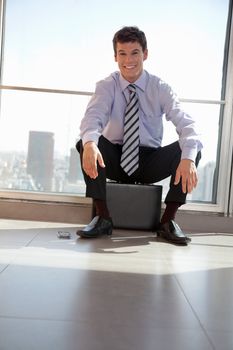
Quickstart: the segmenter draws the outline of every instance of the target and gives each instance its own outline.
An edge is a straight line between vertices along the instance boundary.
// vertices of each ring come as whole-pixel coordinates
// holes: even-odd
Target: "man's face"
[[[138,79],[141,74],[143,70],[143,61],[147,59],[148,54],[148,50],[143,51],[141,45],[137,42],[133,42],[121,43],[117,42],[116,49],[115,61],[118,62],[118,66],[121,73],[124,78],[125,79],[131,83],[133,83]]]

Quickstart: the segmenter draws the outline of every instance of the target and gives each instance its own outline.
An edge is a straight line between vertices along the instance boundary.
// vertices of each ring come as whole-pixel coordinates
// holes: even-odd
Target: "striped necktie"
[[[129,176],[138,168],[139,164],[139,112],[138,114],[139,109],[138,98],[136,93],[136,89],[135,85],[131,84],[128,87],[130,94],[130,98],[129,102],[126,107],[125,113],[124,126],[124,131],[122,151],[121,160],[120,164],[123,169]]]

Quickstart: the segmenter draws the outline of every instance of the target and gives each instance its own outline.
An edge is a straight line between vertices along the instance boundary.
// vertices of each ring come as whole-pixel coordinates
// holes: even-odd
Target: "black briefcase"
[[[144,230],[153,230],[157,228],[160,221],[162,193],[162,186],[158,185],[134,184],[127,184],[112,182],[107,182],[107,203],[111,217],[112,217],[114,228],[120,228]]]

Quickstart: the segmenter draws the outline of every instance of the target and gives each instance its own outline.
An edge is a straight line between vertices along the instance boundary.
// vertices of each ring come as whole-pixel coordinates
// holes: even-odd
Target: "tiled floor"
[[[0,220],[0,350],[148,350],[233,350],[233,234],[193,234],[191,244],[187,247],[181,247],[165,243],[149,232],[114,230],[113,237],[90,240],[76,239],[75,232],[78,226],[47,223]],[[57,239],[57,230],[65,230],[71,232],[72,236],[70,240]]]

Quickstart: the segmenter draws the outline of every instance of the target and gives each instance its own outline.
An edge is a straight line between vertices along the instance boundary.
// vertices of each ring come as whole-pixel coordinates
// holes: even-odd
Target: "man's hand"
[[[182,189],[183,193],[187,193],[185,192],[191,193],[194,188],[196,187],[198,180],[197,174],[197,170],[195,164],[192,160],[186,159],[182,159],[176,171],[176,175],[174,183],[176,186],[181,180],[182,184]]]
[[[94,179],[98,176],[97,163],[102,167],[105,167],[105,165],[101,154],[97,146],[94,142],[90,141],[85,144],[83,150],[83,155],[82,162],[83,168],[85,172],[90,178]]]

